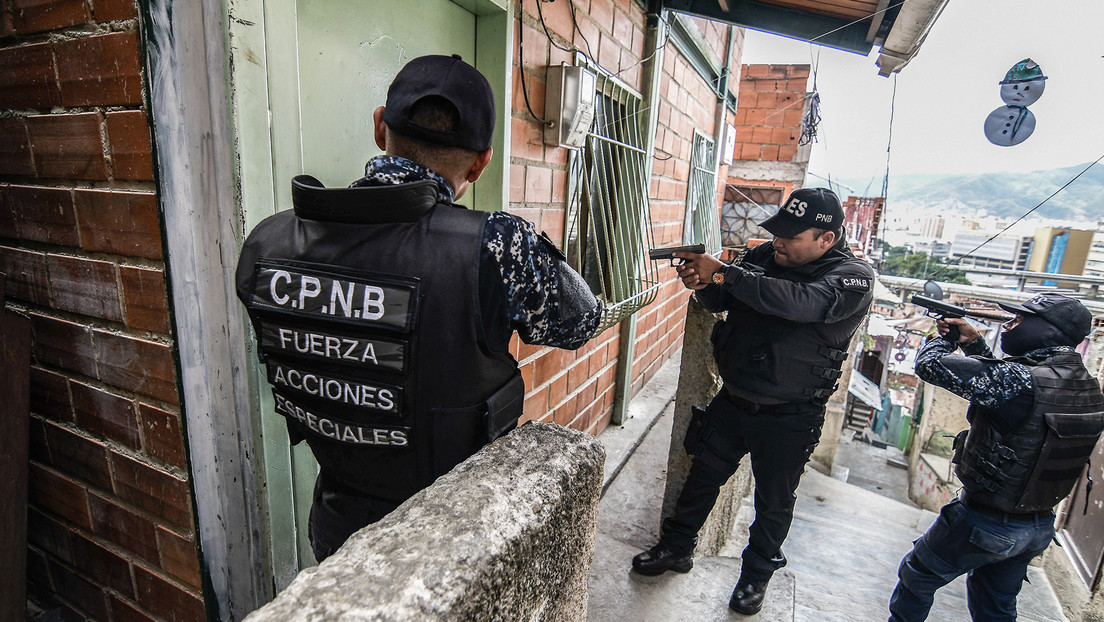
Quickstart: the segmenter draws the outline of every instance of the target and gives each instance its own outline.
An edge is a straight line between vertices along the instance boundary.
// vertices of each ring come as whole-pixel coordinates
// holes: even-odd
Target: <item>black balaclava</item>
[[[1001,350],[1006,354],[1012,356],[1021,356],[1033,350],[1046,347],[1064,345],[1073,346],[1077,344],[1057,327],[1037,315],[1024,315],[1023,321],[1013,329],[1002,333],[1000,341]]]

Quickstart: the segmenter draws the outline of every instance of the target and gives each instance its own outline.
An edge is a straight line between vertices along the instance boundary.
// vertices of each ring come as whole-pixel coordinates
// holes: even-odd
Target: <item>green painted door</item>
[[[365,161],[380,152],[373,139],[372,112],[385,101],[387,87],[397,71],[410,59],[427,54],[459,54],[487,75],[498,97],[499,117],[495,141],[495,161],[465,202],[479,209],[494,210],[504,206],[507,168],[504,145],[508,145],[511,5],[507,0],[418,0],[410,3],[387,0],[250,0],[231,4],[229,36],[233,81],[231,92],[239,159],[243,231],[247,231],[270,214],[290,207],[290,181],[296,174],[311,174],[328,186],[344,186],[363,175]],[[254,363],[251,373],[258,405],[255,428],[264,459],[263,488],[268,511],[272,568],[276,589],[282,589],[301,568],[315,564],[307,533],[307,521],[317,466],[305,444],[290,448],[284,421],[275,412],[262,370]]]

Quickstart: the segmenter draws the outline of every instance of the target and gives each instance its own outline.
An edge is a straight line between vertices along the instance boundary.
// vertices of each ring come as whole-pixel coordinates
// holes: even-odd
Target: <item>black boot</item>
[[[692,551],[686,552],[673,551],[665,542],[661,541],[650,549],[635,556],[632,561],[633,570],[640,574],[651,576],[659,575],[668,570],[672,570],[683,573],[688,572],[693,566]]]
[[[753,615],[758,613],[761,609],[763,604],[767,582],[751,582],[741,578],[735,587],[728,606],[732,610],[745,615]]]

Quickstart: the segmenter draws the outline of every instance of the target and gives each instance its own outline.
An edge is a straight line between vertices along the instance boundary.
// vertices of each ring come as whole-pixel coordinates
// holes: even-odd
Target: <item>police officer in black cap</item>
[[[528,222],[509,213],[470,211],[454,203],[489,165],[496,112],[493,91],[484,76],[457,56],[426,56],[412,59],[390,84],[386,104],[373,113],[375,142],[386,153],[368,161],[364,177],[347,188],[326,188],[313,176],[297,176],[292,183],[293,208],[261,221],[244,242],[237,270],[237,293],[248,309],[279,415],[285,416],[293,443],[306,440],[320,465],[308,529],[316,559],[328,557],[356,530],[377,520],[490,441],[513,428],[522,413],[525,388],[508,344],[515,329],[524,342],[576,349],[588,340],[598,326],[603,308],[557,248]]]
[[[1083,473],[1104,425],[1104,395],[1074,348],[1091,332],[1092,315],[1078,300],[1049,293],[1039,294],[1020,305],[1000,303],[1003,308],[1017,315],[1003,326],[1000,345],[1007,358],[996,359],[976,329],[961,318],[937,321],[939,335],[926,343],[917,357],[916,368],[919,377],[970,401],[967,418],[971,426],[956,438],[953,462],[962,487],[958,497],[943,507],[939,518],[915,544],[899,566],[899,581],[890,599],[890,622],[915,622],[927,619],[936,590],[963,574],[967,574],[967,598],[972,620],[1016,620],[1016,601],[1030,560],[1045,551],[1054,536],[1054,506],[1070,492]],[[960,346],[967,356],[954,354]]]
[[[686,449],[694,459],[673,515],[664,520],[658,544],[633,558],[633,570],[650,576],[669,570],[689,572],[697,535],[714,504],[721,486],[731,477],[743,456],[750,453],[755,486],[755,519],[749,530],[749,543],[743,552],[741,575],[730,600],[729,608],[747,615],[759,613],[770,576],[787,562],[780,549],[791,524],[799,479],[820,437],[827,400],[836,388],[850,341],[872,302],[874,271],[867,263],[854,257],[845,242],[843,209],[835,193],[823,187],[795,190],[776,214],[761,225],[774,235],[773,241],[752,248],[729,266],[707,254],[675,253],[687,262],[677,269],[681,279],[708,311],[728,313],[713,329],[713,350],[725,386],[704,411],[696,410],[686,436]]]

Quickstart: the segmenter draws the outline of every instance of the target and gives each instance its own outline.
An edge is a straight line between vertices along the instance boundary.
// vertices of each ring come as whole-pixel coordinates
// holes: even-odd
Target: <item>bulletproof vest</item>
[[[800,323],[757,312],[742,302],[734,301],[726,317],[714,326],[711,340],[720,375],[726,384],[748,393],[786,402],[811,402],[825,403],[835,390],[852,336],[866,315],[861,312],[837,322]],[[806,273],[787,273],[785,279],[801,282],[815,281],[846,259],[841,256],[824,262],[816,270]]]
[[[1050,510],[1070,492],[1083,470],[1104,427],[1104,397],[1097,382],[1086,370],[1078,353],[1062,353],[1040,361],[1022,357],[1011,359],[1031,366],[1034,402],[1024,424],[1002,434],[993,423],[999,412],[973,405],[969,414],[971,426],[955,471],[972,501],[1004,512],[1023,513]]]
[[[293,210],[271,216],[256,227],[244,244],[237,274],[238,293],[249,310],[278,413],[286,417],[292,438],[306,439],[327,479],[350,491],[400,501],[417,492],[497,436],[513,427],[521,413],[525,390],[515,361],[509,354],[491,352],[484,341],[479,309],[478,274],[486,214],[437,202],[436,185],[430,181],[379,187],[327,189],[310,176],[293,179]]]

